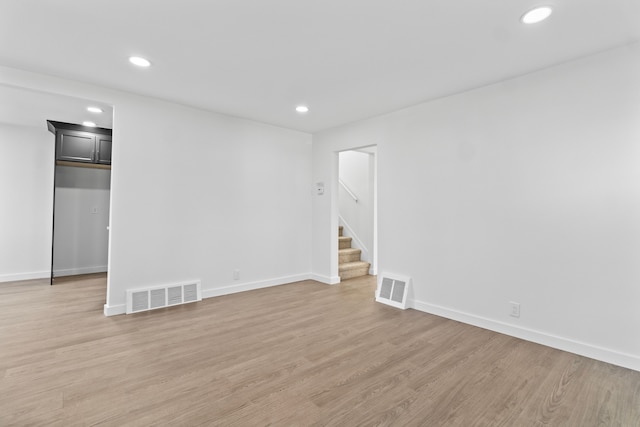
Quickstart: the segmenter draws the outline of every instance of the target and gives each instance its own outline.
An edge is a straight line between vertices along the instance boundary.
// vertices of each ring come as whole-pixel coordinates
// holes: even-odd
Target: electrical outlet
[[[516,302],[511,301],[509,304],[510,304],[510,316],[518,318],[520,317],[520,304]]]
[[[235,271],[234,269],[233,275],[233,279],[235,280],[239,280],[240,278],[240,271],[241,270],[237,269]]]

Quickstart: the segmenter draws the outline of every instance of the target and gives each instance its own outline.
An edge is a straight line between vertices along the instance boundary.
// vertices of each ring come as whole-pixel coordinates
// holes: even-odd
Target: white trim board
[[[51,271],[47,270],[46,271],[6,274],[0,275],[0,283],[6,282],[30,280],[50,278]],[[105,264],[104,266],[84,267],[72,269],[68,269],[54,270],[54,277],[58,277],[74,275],[87,274],[103,272],[107,272],[107,267]]]
[[[126,304],[111,306],[104,304],[103,312],[105,316],[110,317],[108,316],[113,316],[117,315],[126,314]]]
[[[41,279],[46,279],[50,278],[51,271],[46,271],[30,272],[24,273],[20,273],[6,274],[0,275],[0,283],[5,282],[19,281]]]
[[[233,294],[236,293],[265,288],[287,284],[311,279],[309,274],[298,274],[300,275],[295,275],[259,281],[244,283],[208,289],[202,289],[202,295],[203,299],[208,298]]]
[[[440,306],[413,299],[408,301],[408,306],[417,310],[496,332],[572,353],[637,371],[640,371],[640,357],[565,338],[530,329],[520,327]]]
[[[339,276],[333,276],[333,277],[316,274],[310,274],[309,279],[312,280],[322,283],[330,285],[340,284],[341,280]]]
[[[105,272],[109,271],[107,265],[101,266],[83,267],[67,269],[62,269],[54,270],[54,277],[58,277],[76,275],[98,273]]]

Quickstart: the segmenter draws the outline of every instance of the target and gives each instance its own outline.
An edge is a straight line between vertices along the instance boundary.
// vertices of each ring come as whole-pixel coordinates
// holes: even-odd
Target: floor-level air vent
[[[200,281],[192,281],[183,283],[163,286],[159,286],[142,289],[127,290],[127,302],[126,313],[128,314],[151,310],[170,306],[189,303],[202,300]]]
[[[382,303],[398,308],[405,309],[407,308],[407,296],[410,283],[410,277],[395,275],[386,273],[379,276],[379,280],[378,287],[376,291],[376,301]]]

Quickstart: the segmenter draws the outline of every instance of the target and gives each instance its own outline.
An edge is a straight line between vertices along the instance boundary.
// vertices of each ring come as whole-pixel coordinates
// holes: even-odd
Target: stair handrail
[[[346,191],[353,199],[356,203],[358,202],[358,198],[340,178],[339,181],[339,182]]]

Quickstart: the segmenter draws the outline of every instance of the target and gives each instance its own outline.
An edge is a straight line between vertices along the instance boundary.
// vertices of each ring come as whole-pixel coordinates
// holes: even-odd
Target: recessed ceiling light
[[[84,126],[91,127],[95,127],[97,126],[96,123],[89,121],[84,121],[83,124]]]
[[[103,111],[102,109],[98,107],[90,106],[91,107],[87,107],[87,109],[89,112],[96,113],[102,113]]]
[[[299,113],[305,113],[309,111],[309,108],[307,106],[301,105],[296,107],[296,111]]]
[[[553,10],[550,6],[541,6],[543,7],[538,7],[531,10],[524,14],[521,18],[521,22],[528,24],[534,24],[542,21],[546,19],[551,15]]]
[[[140,57],[139,57],[134,56],[129,58],[129,61],[133,64],[142,67],[148,67],[152,64],[147,59]]]

